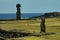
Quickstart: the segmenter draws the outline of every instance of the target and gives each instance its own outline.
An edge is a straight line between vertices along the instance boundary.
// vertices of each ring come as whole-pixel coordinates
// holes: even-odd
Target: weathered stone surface
[[[21,8],[20,10],[21,5],[19,3],[15,6],[17,7],[16,18],[17,20],[21,19]]]
[[[45,15],[41,16],[41,22],[40,26],[41,28],[41,32],[46,32],[45,23],[45,16],[43,16]]]

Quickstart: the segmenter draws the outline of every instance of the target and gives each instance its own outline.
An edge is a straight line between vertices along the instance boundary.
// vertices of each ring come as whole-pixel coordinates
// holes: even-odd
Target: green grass
[[[34,33],[39,33],[40,31],[40,20],[20,20],[16,21],[17,20],[13,21],[0,21],[0,28],[6,30],[12,30],[23,31],[32,33],[36,32]],[[45,22],[46,26],[46,32],[52,32],[57,34],[43,36],[35,37],[37,36],[29,36],[20,38],[16,38],[15,40],[60,40],[60,18],[56,17],[57,18],[50,18],[46,19],[46,24]],[[13,40],[14,40],[14,39],[10,39]]]

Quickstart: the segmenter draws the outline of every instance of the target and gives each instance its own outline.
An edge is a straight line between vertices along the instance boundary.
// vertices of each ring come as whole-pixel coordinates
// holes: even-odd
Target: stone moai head
[[[41,17],[41,21],[44,22],[45,22],[45,16],[43,14]]]
[[[16,18],[17,20],[21,19],[21,8],[20,10],[21,5],[19,3],[15,6],[17,7]]]
[[[18,3],[16,6],[18,8],[22,6]]]
[[[41,29],[41,33],[46,32],[45,27],[45,16],[43,14],[41,17],[41,24],[40,25]]]

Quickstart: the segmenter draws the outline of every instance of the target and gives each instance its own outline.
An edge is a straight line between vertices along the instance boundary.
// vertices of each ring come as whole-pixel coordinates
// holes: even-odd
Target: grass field
[[[37,20],[21,20],[15,21],[17,20],[13,21],[0,21],[0,28],[8,31],[9,30],[13,30],[25,32],[35,33],[39,33],[40,31],[40,20],[39,19]],[[46,24],[45,22],[46,26],[46,32],[50,32],[57,33],[52,35],[38,36],[40,37],[33,36],[21,37],[22,38],[10,39],[13,40],[60,40],[60,18],[58,17],[54,18],[46,18]],[[8,38],[8,40],[9,40],[9,39]]]

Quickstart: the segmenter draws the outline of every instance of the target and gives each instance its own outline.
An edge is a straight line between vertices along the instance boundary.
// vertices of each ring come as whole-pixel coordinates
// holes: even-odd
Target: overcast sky
[[[19,3],[21,4],[21,12],[24,13],[40,13],[53,12],[57,11],[60,12],[60,0],[0,0],[0,13],[15,13],[16,11],[16,4]]]

